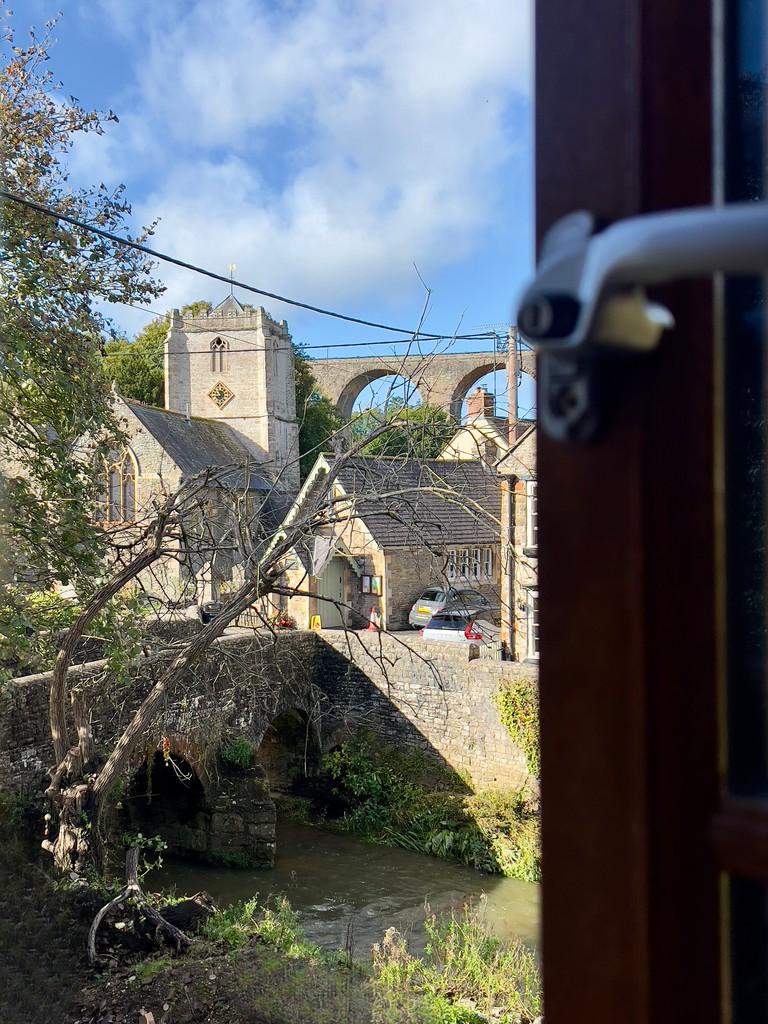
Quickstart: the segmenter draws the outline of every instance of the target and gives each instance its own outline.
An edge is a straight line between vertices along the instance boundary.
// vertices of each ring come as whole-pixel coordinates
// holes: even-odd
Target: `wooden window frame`
[[[721,621],[718,613],[716,535],[718,472],[713,455],[718,413],[712,286],[700,281],[654,291],[674,311],[677,326],[653,356],[606,365],[600,386],[609,403],[603,433],[590,445],[561,445],[538,433],[541,633],[540,688],[542,769],[542,946],[546,1024],[662,1024],[721,1021],[719,871],[713,833],[720,788],[717,745]],[[540,0],[536,5],[536,232],[538,243],[552,223],[573,210],[590,209],[601,223],[648,211],[709,204],[712,200],[713,15],[709,4],[672,0],[594,0],[585,6],[568,0]]]

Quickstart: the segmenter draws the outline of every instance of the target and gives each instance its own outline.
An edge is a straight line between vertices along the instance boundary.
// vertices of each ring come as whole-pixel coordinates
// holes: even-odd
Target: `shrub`
[[[528,769],[531,775],[538,778],[540,774],[539,719],[538,687],[535,680],[528,678],[521,678],[508,681],[493,697],[499,709],[500,719],[508,731],[513,741],[525,753]]]
[[[223,762],[231,767],[244,771],[251,766],[253,755],[253,748],[251,743],[244,737],[237,737],[226,741],[220,746],[220,755]]]
[[[419,778],[403,761],[403,756],[360,736],[326,758],[325,767],[335,785],[335,791],[347,808],[339,827],[378,842],[444,858],[456,859],[479,870],[534,881],[540,880],[538,819],[529,809],[521,792],[492,791],[470,794],[428,789],[413,779]]]

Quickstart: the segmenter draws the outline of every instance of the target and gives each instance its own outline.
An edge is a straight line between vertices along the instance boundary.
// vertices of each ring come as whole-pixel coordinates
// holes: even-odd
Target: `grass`
[[[143,961],[133,968],[133,972],[140,982],[147,984],[160,974],[167,970],[171,967],[172,963],[170,957],[162,957],[157,959]]]
[[[467,1024],[492,1019],[500,1024],[527,1024],[542,1012],[541,983],[538,967],[533,953],[520,942],[504,942],[489,934],[481,907],[465,907],[462,913],[428,917],[426,924],[429,939],[423,960],[410,955],[402,936],[392,927],[386,932],[383,942],[374,947],[373,964],[375,984],[380,997],[396,1004],[404,992],[415,994],[422,1000],[426,1020],[448,1024]]]
[[[263,908],[258,901],[258,896],[217,911],[206,922],[201,932],[204,937],[226,949],[239,949],[254,941],[268,945],[291,957],[315,959],[321,956],[320,948],[307,941],[302,932],[298,918],[287,899],[281,897],[277,899],[274,908],[268,905]]]

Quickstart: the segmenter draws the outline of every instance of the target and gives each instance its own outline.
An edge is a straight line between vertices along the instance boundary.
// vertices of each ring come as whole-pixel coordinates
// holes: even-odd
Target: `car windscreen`
[[[439,601],[442,596],[442,592],[435,589],[425,591],[419,598],[418,601],[425,602],[432,602]]]

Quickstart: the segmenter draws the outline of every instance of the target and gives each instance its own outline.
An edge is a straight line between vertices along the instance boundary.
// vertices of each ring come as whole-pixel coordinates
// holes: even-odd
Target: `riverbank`
[[[304,937],[296,913],[286,899],[251,899],[218,911],[184,956],[174,957],[162,949],[147,957],[121,947],[117,929],[111,931],[112,965],[94,972],[87,964],[84,945],[95,905],[104,899],[77,882],[52,877],[37,858],[38,849],[5,831],[0,849],[0,963],[2,967],[0,1002],[3,1024],[137,1024],[140,1010],[152,1011],[156,1024],[321,1024],[335,1022],[342,1024],[478,1024],[528,1024],[540,1010],[540,985],[534,952],[518,941],[503,941],[491,934],[483,913],[462,910],[426,916],[426,946],[415,956],[412,942],[395,929],[386,907],[377,908],[376,921],[379,940],[372,953],[355,944],[354,929],[348,929],[339,949],[322,948]],[[165,902],[159,893],[152,901]]]
[[[430,945],[424,959],[409,954],[404,938],[389,928],[367,961],[353,959],[345,949],[329,953],[304,939],[295,914],[285,899],[265,908],[253,900],[215,914],[184,957],[175,959],[163,954],[106,974],[85,989],[78,1024],[135,1024],[140,1011],[151,1012],[157,1024],[350,1024],[485,1024],[530,1024],[541,1011],[540,979],[533,954],[520,943],[503,943],[489,936],[481,921],[470,911],[430,920]]]
[[[481,872],[534,882],[541,881],[539,814],[529,792],[505,790],[472,791],[471,781],[448,769],[438,770],[431,760],[383,743],[370,734],[361,733],[325,758],[321,775],[313,781],[307,796],[283,797],[279,803],[281,812],[293,820],[348,832],[377,844],[397,846],[431,856],[456,860]]]

